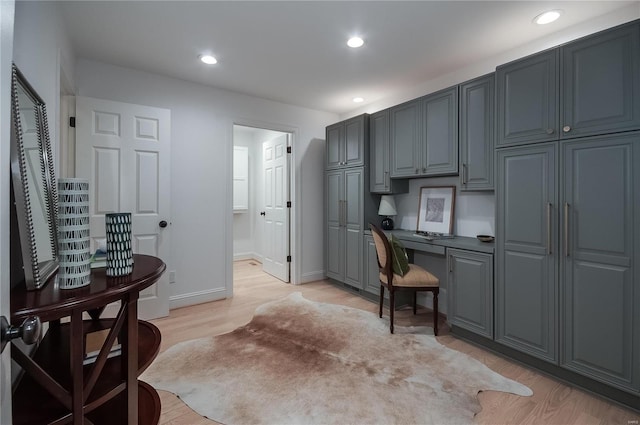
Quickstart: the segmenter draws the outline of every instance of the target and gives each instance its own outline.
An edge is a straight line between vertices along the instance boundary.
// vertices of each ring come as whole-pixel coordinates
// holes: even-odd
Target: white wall
[[[10,197],[10,175],[8,171],[10,166],[10,134],[12,55],[14,22],[14,2],[2,0],[0,4],[0,160],[2,164],[0,176],[0,313],[6,317],[10,317],[10,205],[8,201]],[[11,424],[11,369],[10,350],[7,346],[0,358],[0,424]]]
[[[167,268],[176,271],[176,282],[170,286],[171,307],[220,298],[231,294],[233,244],[232,237],[233,217],[231,205],[232,149],[233,123],[250,124],[267,128],[287,128],[294,132],[293,157],[299,184],[295,188],[295,204],[298,233],[292,255],[298,283],[323,277],[323,193],[324,127],[338,120],[337,115],[284,104],[230,92],[171,78],[86,60],[79,60],[76,70],[77,95],[166,108],[171,109],[172,123],[171,157],[172,255]]]

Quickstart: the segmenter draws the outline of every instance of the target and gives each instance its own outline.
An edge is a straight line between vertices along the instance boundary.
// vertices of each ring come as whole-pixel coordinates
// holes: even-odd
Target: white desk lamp
[[[385,216],[381,223],[382,230],[392,230],[394,227],[394,221],[389,217],[397,215],[394,197],[391,195],[382,195],[378,212],[378,215]]]

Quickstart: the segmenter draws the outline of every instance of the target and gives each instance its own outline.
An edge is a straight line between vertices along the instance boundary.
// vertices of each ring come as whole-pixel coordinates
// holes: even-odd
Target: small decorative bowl
[[[486,235],[477,235],[476,238],[482,242],[492,242],[496,239],[495,238],[494,236]]]

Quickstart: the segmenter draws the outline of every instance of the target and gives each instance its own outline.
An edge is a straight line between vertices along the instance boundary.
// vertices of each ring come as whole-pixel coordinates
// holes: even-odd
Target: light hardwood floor
[[[448,334],[446,325],[442,325],[438,341],[451,348],[465,353],[481,361],[493,370],[530,387],[535,394],[531,397],[524,397],[493,391],[481,392],[478,397],[483,409],[475,418],[478,424],[528,424],[589,425],[596,424],[639,425],[640,413],[624,408],[576,388],[564,384],[540,373],[470,344]],[[225,333],[249,322],[256,307],[268,301],[281,298],[293,292],[300,291],[307,299],[344,305],[377,313],[376,304],[322,281],[295,286],[284,283],[262,272],[260,263],[248,260],[234,263],[234,298],[172,310],[169,317],[152,321],[162,332],[161,351],[181,341]],[[162,404],[160,425],[208,425],[216,423],[197,414],[171,393],[159,391]],[[415,317],[408,308],[397,313],[396,320],[397,325],[431,324],[431,312],[421,308]]]

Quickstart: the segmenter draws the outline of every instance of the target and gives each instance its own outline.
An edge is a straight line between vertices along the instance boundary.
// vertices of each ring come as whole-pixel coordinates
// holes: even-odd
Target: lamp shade
[[[397,215],[396,207],[394,197],[390,195],[382,195],[378,212],[378,215],[385,216],[393,216]]]

